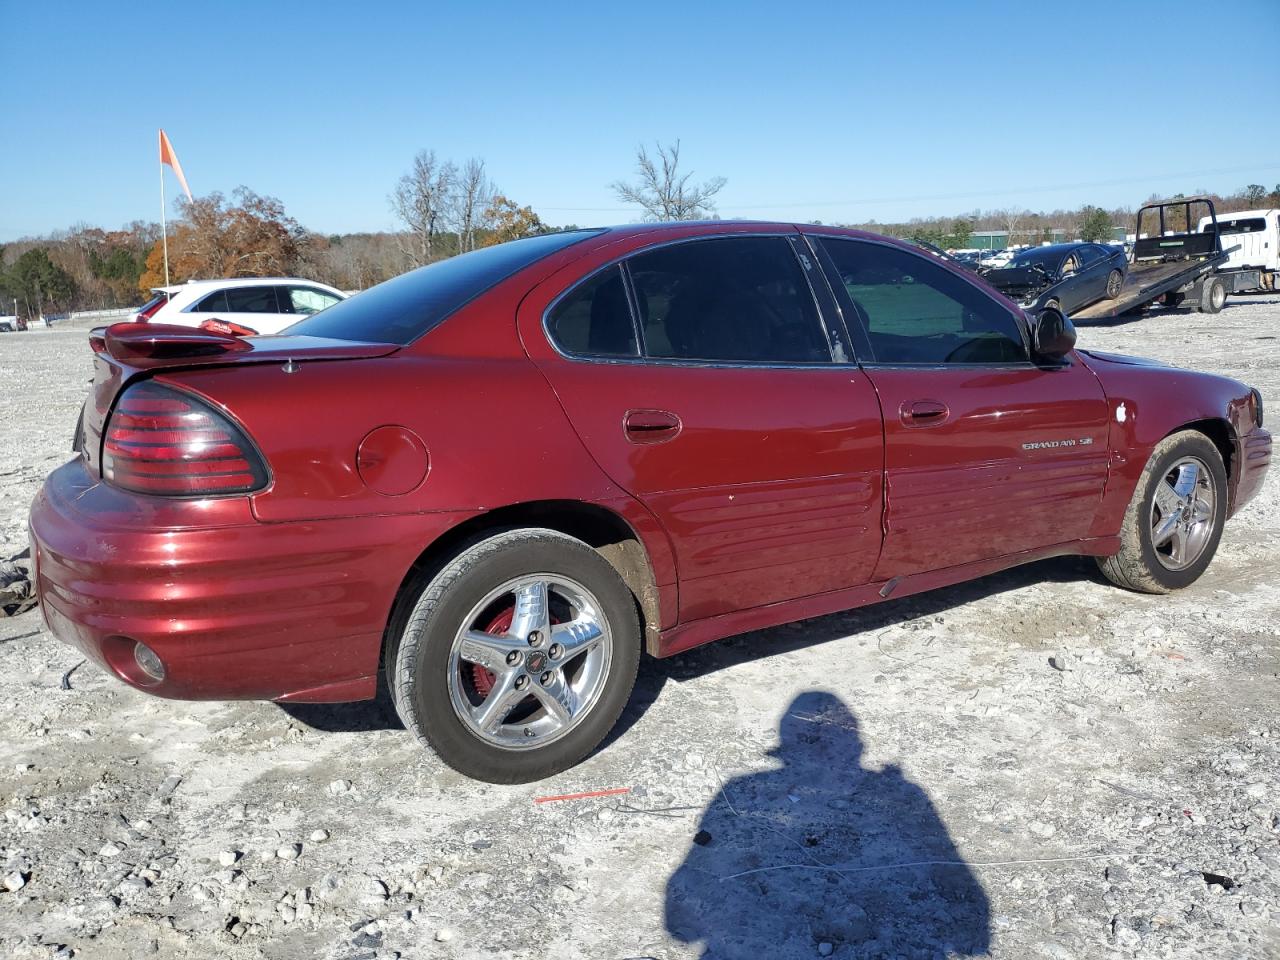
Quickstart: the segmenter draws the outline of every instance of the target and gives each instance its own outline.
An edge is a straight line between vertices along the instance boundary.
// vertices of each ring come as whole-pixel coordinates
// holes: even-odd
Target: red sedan
[[[571,231],[508,243],[441,262],[389,281],[272,336],[246,339],[165,325],[118,325],[91,335],[97,375],[77,433],[77,457],[49,476],[30,516],[41,604],[50,629],[134,687],[167,697],[339,701],[370,698],[384,669],[404,724],[458,771],[495,782],[535,780],[573,765],[599,744],[629,699],[641,651],[663,657],[721,637],[922,591],[1050,555],[1091,554],[1118,585],[1157,594],[1191,584],[1211,562],[1226,520],[1258,491],[1271,454],[1259,393],[1233,380],[1074,348],[1074,330],[1056,310],[1030,317],[967,273],[884,237],[824,227],[716,222]]]

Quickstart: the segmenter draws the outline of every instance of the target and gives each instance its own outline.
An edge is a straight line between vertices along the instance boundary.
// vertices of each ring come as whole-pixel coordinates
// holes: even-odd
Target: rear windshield
[[[1218,221],[1219,235],[1228,235],[1266,231],[1266,222],[1264,218],[1247,218],[1238,220]],[[1201,232],[1207,232],[1212,225],[1207,223]]]
[[[1013,268],[1037,265],[1048,267],[1057,265],[1064,257],[1066,251],[1060,248],[1052,249],[1043,248],[1024,251],[1016,255],[1010,262],[1009,266]]]
[[[433,328],[473,298],[532,263],[602,231],[598,230],[575,230],[511,241],[443,260],[398,276],[334,305],[283,330],[285,334],[406,345]]]

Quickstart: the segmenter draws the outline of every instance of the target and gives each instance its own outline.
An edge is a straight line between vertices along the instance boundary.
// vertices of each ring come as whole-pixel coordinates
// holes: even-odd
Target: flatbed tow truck
[[[1165,306],[1174,307],[1186,303],[1203,312],[1216,313],[1222,309],[1227,293],[1226,285],[1214,272],[1227,262],[1230,251],[1222,251],[1213,201],[1209,198],[1197,197],[1144,205],[1137,213],[1133,254],[1125,282],[1117,298],[1098,302],[1072,313],[1072,321],[1101,319],[1136,313],[1158,301]],[[1196,228],[1205,208],[1213,228],[1200,233]]]

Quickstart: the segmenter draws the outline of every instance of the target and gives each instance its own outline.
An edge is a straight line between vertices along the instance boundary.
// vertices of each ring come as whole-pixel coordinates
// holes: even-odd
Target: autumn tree
[[[480,242],[479,246],[489,246],[508,241],[547,232],[547,227],[529,205],[522,207],[503,195],[497,193],[483,214],[489,228]]]
[[[298,222],[287,215],[281,202],[273,197],[260,196],[242,185],[233,192],[234,203],[229,204],[220,192],[182,203],[183,219],[168,236],[170,282],[181,283],[189,279],[278,275],[288,275],[297,263],[305,234]],[[144,292],[164,283],[162,243],[157,242],[148,255],[139,286]]]
[[[445,225],[452,201],[452,192],[458,175],[455,165],[450,161],[440,161],[433,150],[423,150],[415,156],[410,171],[401,177],[390,197],[391,207],[408,229],[401,250],[412,267],[425,265],[439,254],[438,237]]]
[[[715,214],[714,196],[728,183],[724,177],[715,177],[702,183],[691,183],[692,172],[681,174],[679,170],[680,141],[666,148],[660,143],[656,144],[656,157],[651,157],[644,145],[638,146],[636,172],[639,178],[634,184],[616,180],[609,187],[622,202],[640,206],[644,212],[644,219],[652,221],[669,221],[707,219]]]

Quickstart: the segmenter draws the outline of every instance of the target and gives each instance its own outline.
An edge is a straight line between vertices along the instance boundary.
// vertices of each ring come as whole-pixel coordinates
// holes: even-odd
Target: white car
[[[214,280],[193,280],[181,285],[153,288],[154,298],[128,318],[133,321],[172,324],[196,327],[216,320],[237,333],[274,334],[306,317],[348,297],[342,291],[318,282],[294,278],[237,278]]]

